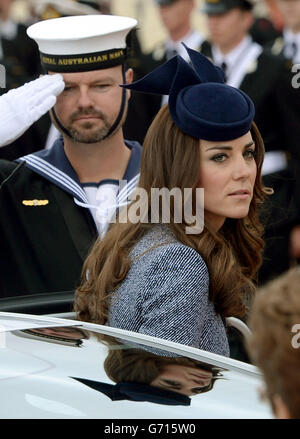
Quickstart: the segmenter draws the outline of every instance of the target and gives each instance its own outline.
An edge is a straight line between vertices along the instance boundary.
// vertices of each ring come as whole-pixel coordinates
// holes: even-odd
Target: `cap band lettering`
[[[87,54],[69,55],[53,55],[40,52],[41,62],[46,71],[49,71],[61,73],[90,71],[95,70],[108,68],[123,64],[126,59],[126,49],[122,48],[118,49],[114,49],[103,52],[96,52]]]

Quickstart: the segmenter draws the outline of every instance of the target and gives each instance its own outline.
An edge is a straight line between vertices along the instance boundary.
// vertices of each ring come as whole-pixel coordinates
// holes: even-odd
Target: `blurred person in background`
[[[271,46],[273,53],[277,55],[282,55],[286,58],[291,60],[293,64],[300,63],[300,0],[276,0],[277,4],[281,11],[284,22],[284,26],[281,35],[276,38],[273,42]]]
[[[248,94],[254,102],[256,110],[255,120],[261,132],[266,148],[266,153],[263,170],[264,185],[274,188],[275,193],[268,201],[262,213],[262,220],[265,227],[265,236],[266,246],[264,254],[264,262],[259,273],[259,283],[261,284],[278,275],[288,269],[291,260],[290,251],[290,238],[292,229],[299,221],[298,214],[300,210],[295,206],[297,189],[300,184],[298,176],[295,181],[294,164],[300,161],[299,152],[300,126],[299,122],[300,106],[299,91],[292,87],[292,76],[290,63],[282,58],[274,55],[268,50],[253,41],[249,34],[254,19],[252,11],[253,3],[249,0],[206,0],[204,4],[204,11],[207,15],[208,26],[210,34],[210,40],[204,42],[201,49],[203,54],[212,58],[216,64],[223,68],[228,84],[239,88]]]
[[[300,419],[300,297],[299,293],[300,275],[300,267],[295,267],[268,284],[257,292],[249,322],[252,333],[247,343],[248,350],[253,361],[263,372],[266,386],[266,394],[272,406],[275,417],[283,419]]]
[[[13,20],[11,16],[11,12],[14,0],[0,0],[0,62],[6,67],[6,89],[1,90],[2,94],[9,89],[17,87],[21,85],[25,82],[32,79],[38,75],[40,71],[40,65],[39,56],[35,43],[26,35],[26,26]]]
[[[173,57],[178,54],[183,57],[183,59],[188,60],[187,54],[181,43],[184,42],[189,47],[196,50],[199,49],[204,39],[203,35],[197,30],[193,28],[192,21],[192,17],[195,10],[196,4],[195,0],[155,0],[162,23],[167,33],[167,39],[154,49],[152,53],[152,64],[151,69]]]
[[[0,64],[4,66],[5,70],[5,88],[0,88],[0,94],[6,93],[9,90],[17,87],[37,77],[41,72],[39,54],[35,43],[26,35],[26,25],[22,23],[17,23],[11,16],[12,8],[14,0],[0,0]],[[32,127],[17,140],[7,147],[0,149],[0,158],[13,159],[25,153],[33,151],[34,145],[40,145],[42,140],[42,133],[41,124]]]
[[[135,80],[139,79],[169,59],[178,54],[188,61],[187,54],[182,44],[183,41],[188,47],[198,50],[204,40],[203,35],[197,30],[193,28],[192,21],[192,17],[195,12],[196,4],[195,0],[155,0],[161,21],[167,34],[167,39],[156,46],[152,52],[148,54],[141,54],[140,61],[134,68],[135,72]],[[145,96],[141,94],[134,94],[131,98],[129,105],[129,109],[127,119],[124,128],[124,132],[127,138],[131,138],[143,143],[146,132],[155,116],[163,104],[167,103],[167,97],[152,95]]]
[[[280,35],[282,28],[282,22],[281,15],[276,6],[276,0],[254,0],[254,15],[255,19],[253,24],[249,32],[253,39],[253,40],[262,45],[267,45]]]
[[[80,0],[30,0],[30,4],[32,15],[35,19],[35,21],[45,20],[47,19],[58,18],[62,16],[83,15],[102,13],[101,8],[102,0],[92,0],[88,1]]]
[[[276,0],[282,14],[284,21],[284,27],[281,38],[280,36],[272,43],[272,52],[278,55],[282,55],[286,58],[290,59],[295,64],[300,64],[300,0]],[[300,226],[296,225],[293,229],[291,235],[291,243],[290,252],[292,257],[297,261],[300,259]],[[295,171],[296,175],[300,175],[300,165],[299,161],[295,161]],[[295,196],[297,200],[300,200],[300,189],[297,185],[297,192]],[[299,68],[293,71],[296,73],[299,72]],[[300,208],[298,203],[298,212]],[[299,84],[297,84],[298,88]]]

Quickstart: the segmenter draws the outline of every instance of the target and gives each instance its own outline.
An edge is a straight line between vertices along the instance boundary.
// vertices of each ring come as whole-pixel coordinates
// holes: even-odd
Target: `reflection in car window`
[[[216,380],[222,378],[223,369],[189,358],[179,356],[162,351],[164,355],[157,355],[158,350],[133,343],[123,343],[116,339],[102,335],[101,340],[108,348],[108,353],[103,366],[108,378],[116,384],[114,385],[77,377],[72,378],[106,395],[112,400],[120,400],[124,399],[136,401],[147,401],[160,404],[175,405],[190,405],[192,396],[212,390]]]
[[[21,337],[39,340],[42,341],[55,343],[70,346],[79,347],[83,344],[83,340],[89,338],[88,332],[81,329],[75,326],[63,326],[61,327],[49,327],[37,328],[15,331],[13,331],[14,334]]]

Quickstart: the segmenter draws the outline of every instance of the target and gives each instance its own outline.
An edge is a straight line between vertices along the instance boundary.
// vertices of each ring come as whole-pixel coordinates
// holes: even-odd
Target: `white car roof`
[[[0,418],[60,418],[145,419],[258,418],[273,418],[268,404],[261,402],[257,389],[262,386],[262,376],[254,366],[228,358],[191,347],[145,335],[94,324],[80,322],[73,320],[0,312]],[[189,406],[173,406],[146,401],[112,400],[105,394],[75,379],[89,380],[114,386],[116,384],[108,377],[103,364],[110,350],[107,345],[97,339],[98,333],[112,336],[120,342],[115,349],[133,348],[164,356],[182,356],[196,360],[212,368],[221,368],[221,379],[217,379],[212,389],[205,393],[191,396]],[[65,343],[58,338],[47,338],[32,333],[32,329],[51,327],[64,328],[69,326],[83,329],[87,336],[79,347],[70,341]]]

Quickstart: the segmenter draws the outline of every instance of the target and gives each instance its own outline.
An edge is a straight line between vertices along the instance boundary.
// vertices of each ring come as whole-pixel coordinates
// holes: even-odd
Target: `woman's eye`
[[[215,161],[216,162],[222,162],[226,160],[227,156],[226,154],[218,154],[214,156],[213,156],[211,160]]]
[[[245,151],[244,156],[247,158],[251,159],[256,157],[256,151],[251,149],[252,150],[249,150]]]
[[[172,386],[177,387],[181,385],[178,383],[179,382],[168,380],[164,380],[165,383]]]

